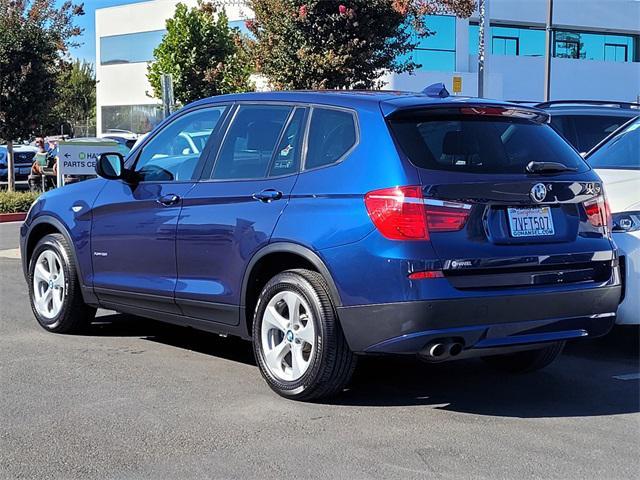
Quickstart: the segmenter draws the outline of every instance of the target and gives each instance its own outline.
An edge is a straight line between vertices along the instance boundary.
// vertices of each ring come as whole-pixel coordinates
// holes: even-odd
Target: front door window
[[[169,124],[146,145],[137,160],[134,169],[138,173],[140,181],[158,181],[165,182],[194,180],[202,161],[204,161],[203,154],[210,137],[219,123],[227,106],[218,106],[193,111],[177,119]]]

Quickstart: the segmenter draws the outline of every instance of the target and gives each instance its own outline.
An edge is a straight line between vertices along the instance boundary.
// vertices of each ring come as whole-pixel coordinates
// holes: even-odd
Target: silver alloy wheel
[[[295,381],[301,378],[308,369],[315,350],[316,333],[314,323],[309,305],[299,294],[291,291],[284,291],[276,294],[269,302],[264,312],[261,327],[261,346],[266,365],[271,373],[280,380]]]
[[[57,253],[51,249],[47,249],[42,252],[37,259],[33,275],[33,299],[34,305],[38,313],[43,317],[49,319],[55,318],[60,312],[62,308],[64,297],[65,279],[62,261]]]

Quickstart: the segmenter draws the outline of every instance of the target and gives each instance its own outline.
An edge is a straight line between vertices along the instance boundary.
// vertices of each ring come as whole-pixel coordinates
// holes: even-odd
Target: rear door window
[[[300,159],[300,153],[304,131],[304,123],[306,108],[296,108],[290,118],[273,156],[269,172],[270,177],[286,175],[297,172]]]
[[[294,107],[285,105],[240,105],[230,126],[225,137],[215,164],[212,175],[212,179],[254,179],[266,177],[270,166],[272,157],[283,130]]]
[[[560,135],[549,126],[529,120],[502,116],[484,116],[453,114],[438,115],[433,113],[408,112],[392,118],[389,122],[392,130],[402,150],[417,167],[429,169],[476,173],[525,173],[525,167],[530,161],[543,162],[558,162],[578,171],[587,171],[588,167],[582,159],[566,142]]]
[[[311,169],[336,163],[357,143],[357,133],[354,113],[344,110],[313,107],[309,133],[307,153],[305,163],[305,169]]]

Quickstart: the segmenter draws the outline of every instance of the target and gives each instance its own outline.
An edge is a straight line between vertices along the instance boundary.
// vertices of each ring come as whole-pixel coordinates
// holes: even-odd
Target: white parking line
[[[634,373],[630,374],[626,374],[613,376],[614,379],[623,380],[636,380],[640,379],[640,373]]]
[[[15,259],[20,259],[20,252],[18,248],[13,249],[1,250],[0,251],[0,257],[4,258]]]

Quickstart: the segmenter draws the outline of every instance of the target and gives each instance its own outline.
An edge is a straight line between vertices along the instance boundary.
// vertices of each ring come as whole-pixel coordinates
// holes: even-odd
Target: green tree
[[[56,96],[57,77],[65,60],[65,55],[70,47],[76,45],[74,40],[82,31],[74,25],[74,17],[84,13],[82,6],[66,1],[59,7],[54,0],[0,0],[0,137],[8,142],[9,164],[9,189],[13,189],[13,141],[26,138],[38,132],[48,117]]]
[[[172,74],[174,95],[178,102],[185,104],[201,98],[215,95],[245,91],[252,89],[248,59],[243,39],[237,30],[229,28],[227,16],[223,10],[218,11],[211,2],[199,1],[198,6],[190,9],[183,4],[178,4],[174,16],[166,22],[166,34],[161,43],[154,51],[155,61],[149,65],[147,75],[156,97],[161,98],[161,78],[163,74]]]
[[[79,60],[75,60],[63,68],[57,80],[58,84],[56,102],[52,110],[50,123],[57,128],[63,123],[69,123],[74,126],[84,125],[87,131],[91,120],[95,118],[96,96],[96,82],[93,64]]]
[[[248,4],[255,13],[255,19],[247,21],[247,27],[254,36],[253,52],[257,71],[267,77],[274,88],[285,89],[364,88],[378,88],[384,85],[379,79],[384,72],[411,73],[419,66],[406,55],[417,45],[416,39],[433,34],[428,28],[426,15],[450,13],[463,17],[470,17],[475,5],[475,0],[249,0]]]

